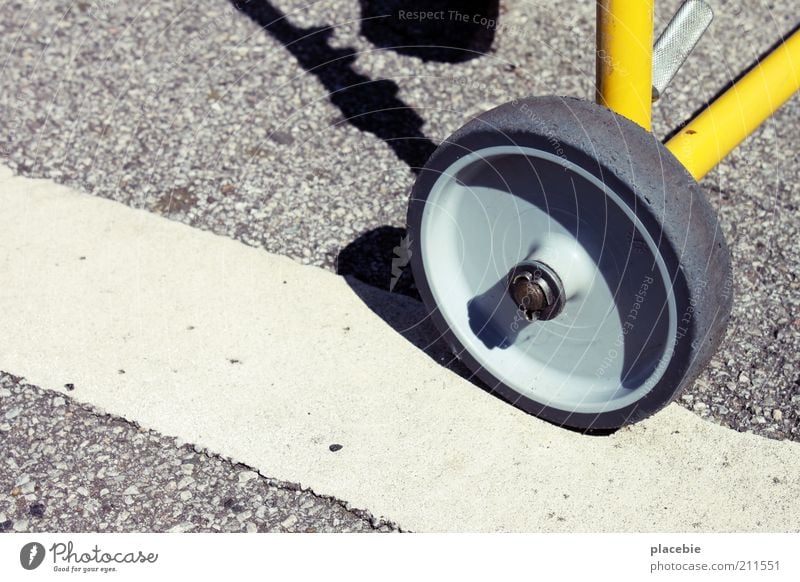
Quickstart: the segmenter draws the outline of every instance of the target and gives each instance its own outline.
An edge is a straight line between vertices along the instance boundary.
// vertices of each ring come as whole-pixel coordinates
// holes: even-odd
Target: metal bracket
[[[656,101],[668,86],[713,19],[713,12],[710,6],[702,0],[686,0],[677,11],[665,28],[654,45],[653,53],[652,100]]]

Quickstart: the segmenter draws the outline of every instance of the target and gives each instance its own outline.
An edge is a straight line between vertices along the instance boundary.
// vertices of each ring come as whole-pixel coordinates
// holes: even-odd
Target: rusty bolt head
[[[513,280],[510,291],[514,300],[528,321],[535,321],[538,317],[541,311],[549,305],[546,293],[540,284],[538,280],[534,280],[529,273],[522,273]]]

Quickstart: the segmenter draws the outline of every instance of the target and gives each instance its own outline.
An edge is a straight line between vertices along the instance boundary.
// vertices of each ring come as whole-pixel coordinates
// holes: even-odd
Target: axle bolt
[[[537,320],[542,310],[548,305],[545,292],[537,281],[536,282],[528,272],[516,276],[512,282],[510,291],[513,298],[518,307],[523,313],[526,319],[531,322]]]
[[[563,308],[565,300],[563,286],[560,279],[550,267],[538,261],[526,261],[517,265],[511,272],[508,278],[508,292],[518,308],[528,322],[551,319],[559,314]]]

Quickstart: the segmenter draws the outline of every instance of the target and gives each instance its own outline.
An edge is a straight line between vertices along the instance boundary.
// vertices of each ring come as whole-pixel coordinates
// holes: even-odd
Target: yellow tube
[[[771,115],[800,88],[800,31],[797,31],[695,118],[665,145],[687,169],[695,179],[699,180],[718,164],[722,159]]]
[[[597,102],[630,119],[646,129],[651,131],[652,77],[653,13],[654,0],[597,0],[597,43],[596,62],[597,84]]]

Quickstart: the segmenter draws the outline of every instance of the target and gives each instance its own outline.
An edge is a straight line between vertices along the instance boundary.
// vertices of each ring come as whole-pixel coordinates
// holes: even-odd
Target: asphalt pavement
[[[287,2],[202,0],[189,4],[48,0],[4,3],[0,23],[0,105],[2,162],[22,176],[46,178],[313,265],[350,275],[388,289],[393,251],[403,234],[407,196],[418,168],[436,144],[475,113],[519,96],[551,94],[593,97],[594,3],[510,1],[462,5],[492,15],[477,31],[450,17],[432,26],[402,21],[398,2]],[[188,503],[168,487],[192,450],[69,401],[57,407],[52,395],[4,375],[0,412],[0,446],[13,453],[0,458],[0,528],[83,531],[103,523],[120,532],[193,525],[193,531],[221,529],[391,529],[335,500],[321,498],[258,475],[237,495],[239,467],[227,460],[196,455],[203,476]],[[726,341],[701,377],[683,396],[680,404],[714,423],[774,439],[800,440],[800,294],[797,208],[800,197],[797,185],[800,102],[795,97],[702,182],[731,245],[735,275],[734,310]],[[790,4],[714,1],[715,23],[654,111],[654,132],[665,136],[798,22]],[[109,485],[96,475],[121,444],[113,431],[146,435],[123,445],[152,459],[153,473],[119,471],[125,477]],[[102,489],[108,489],[109,507],[125,506],[129,485],[148,493],[124,511],[108,510],[108,517],[72,511],[83,487],[99,513],[103,508]],[[402,48],[442,38],[456,44],[474,33],[474,43],[456,50]],[[93,457],[55,461],[66,438],[79,450],[97,446]],[[657,29],[679,3],[664,1],[658,5]],[[415,288],[406,273],[395,291],[415,297]],[[43,467],[56,461],[67,467],[51,474]],[[24,456],[39,450],[29,469]],[[241,512],[224,507],[229,498]]]
[[[296,484],[277,481],[263,476],[248,467],[176,439],[164,436],[51,392],[30,385],[13,376],[3,373],[0,377],[0,431],[3,447],[3,472],[0,478],[0,532],[13,531],[123,532],[138,531],[171,532],[360,532],[397,530],[396,526],[377,520],[339,500],[320,496]]]

